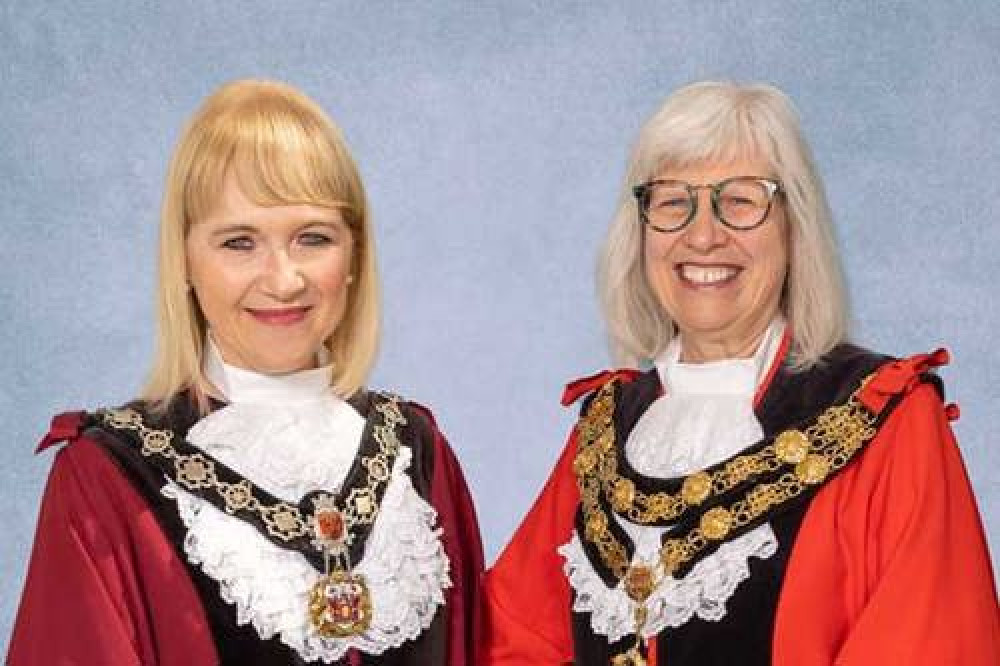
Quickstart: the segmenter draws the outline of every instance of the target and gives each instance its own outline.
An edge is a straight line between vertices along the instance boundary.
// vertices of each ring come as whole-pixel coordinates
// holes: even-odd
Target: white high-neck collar
[[[753,395],[773,362],[785,332],[785,320],[779,314],[768,327],[752,357],[744,359],[728,359],[699,363],[688,363],[679,361],[683,342],[679,335],[674,338],[655,364],[666,392],[670,394],[721,395]]]
[[[313,401],[333,396],[330,385],[332,365],[322,365],[317,368],[277,375],[270,375],[240,368],[226,363],[210,334],[206,338],[203,368],[206,377],[221,393],[223,398],[231,404],[256,404],[283,405]],[[326,360],[328,355],[321,352],[317,355],[321,362]]]

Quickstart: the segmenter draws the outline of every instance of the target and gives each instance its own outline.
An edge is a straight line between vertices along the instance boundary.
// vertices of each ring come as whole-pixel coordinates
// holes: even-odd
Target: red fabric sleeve
[[[486,616],[483,654],[479,663],[502,666],[550,666],[572,663],[574,657],[570,623],[570,590],[557,549],[571,538],[579,495],[572,467],[577,446],[575,431],[538,499],[487,576],[484,589]]]
[[[473,500],[458,462],[447,442],[434,424],[434,466],[431,488],[431,503],[437,511],[445,551],[449,561],[452,586],[446,593],[449,622],[448,632],[447,665],[452,666],[473,666],[478,643],[480,598],[480,583],[484,567],[483,549]],[[429,411],[422,409],[433,425],[434,421]]]
[[[8,666],[209,666],[218,663],[201,604],[184,568],[144,501],[98,444],[81,437],[57,454],[44,494],[30,563],[8,654]]]
[[[819,492],[808,510],[792,552],[776,618],[773,662],[778,666],[859,666],[893,664],[988,666],[1000,665],[1000,615],[986,543],[970,484],[939,398],[928,384],[912,388],[862,456]]]

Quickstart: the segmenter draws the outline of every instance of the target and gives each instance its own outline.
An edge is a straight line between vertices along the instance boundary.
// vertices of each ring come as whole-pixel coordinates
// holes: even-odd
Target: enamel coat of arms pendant
[[[372,617],[372,604],[370,592],[363,576],[349,571],[335,570],[321,577],[312,588],[309,606],[310,619],[319,634],[325,637],[343,638],[361,634],[370,628]]]

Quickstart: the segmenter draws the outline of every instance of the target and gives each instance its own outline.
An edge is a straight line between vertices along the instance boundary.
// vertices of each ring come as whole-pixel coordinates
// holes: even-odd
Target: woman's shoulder
[[[758,408],[761,414],[800,412],[806,413],[818,406],[844,404],[856,396],[870,411],[879,414],[895,408],[907,395],[921,386],[929,385],[944,399],[943,385],[935,370],[948,362],[948,354],[944,349],[901,357],[896,357],[870,350],[855,344],[844,343],[836,346],[813,363],[803,367],[797,367],[794,358],[784,358],[772,379],[768,381],[766,390]]]
[[[362,388],[347,400],[362,416],[367,416],[372,410],[384,405],[396,405],[404,421],[403,425],[414,427],[431,432],[438,432],[437,421],[431,408],[422,402],[392,390],[377,388]]]
[[[67,447],[82,441],[92,443],[95,439],[95,432],[101,429],[102,422],[101,415],[117,410],[134,409],[141,408],[141,402],[130,402],[125,405],[108,409],[102,408],[91,410],[72,410],[59,413],[52,417],[49,427],[37,445],[35,453],[40,453],[58,445],[63,445]]]
[[[939,348],[933,351],[898,358],[882,356],[876,366],[864,379],[858,394],[859,400],[871,410],[878,413],[895,403],[941,404],[949,420],[958,418],[958,407],[952,404],[944,405],[945,399],[944,385],[937,370],[950,362],[950,355],[946,349]],[[915,394],[920,397],[909,398]]]
[[[137,427],[150,428],[164,428],[174,430],[191,420],[193,406],[181,407],[182,400],[175,400],[164,408],[159,408],[141,400],[136,399],[120,405],[83,410],[74,410],[57,413],[51,420],[49,427],[40,440],[35,450],[36,455],[54,448],[67,455],[57,455],[57,462],[67,465],[99,464],[119,458],[122,452],[130,448],[130,444],[122,439],[122,424],[133,424]],[[185,426],[180,432],[186,432]]]
[[[946,348],[938,348],[929,352],[920,352],[900,356],[875,350],[850,342],[841,342],[821,357],[809,369],[820,372],[833,372],[858,369],[867,370],[869,375],[884,372],[903,372],[927,375],[934,372],[936,368],[950,363],[950,356]]]
[[[583,398],[580,413],[586,413],[598,395],[603,392],[656,394],[660,389],[660,382],[655,367],[644,371],[633,368],[616,368],[602,371],[570,381],[563,390],[561,402],[564,407],[568,407]]]
[[[54,416],[48,429],[36,449],[36,454],[58,448],[52,464],[47,490],[67,500],[72,512],[86,506],[93,510],[100,510],[102,506],[110,512],[132,502],[134,488],[130,478],[125,472],[116,453],[116,441],[101,426],[98,410],[92,411],[67,411]]]
[[[86,411],[80,410],[78,411],[68,411],[57,414],[51,420],[49,428],[40,441],[36,448],[35,453],[40,453],[56,445],[63,444],[72,444],[79,440],[84,431],[92,420],[92,415]]]
[[[366,420],[373,414],[373,410],[382,409],[384,414],[395,411],[397,415],[388,419],[398,428],[400,443],[409,448],[415,460],[428,470],[436,468],[439,464],[446,463],[457,465],[455,455],[442,429],[434,412],[426,403],[396,392],[379,388],[366,388],[358,391],[348,401]]]

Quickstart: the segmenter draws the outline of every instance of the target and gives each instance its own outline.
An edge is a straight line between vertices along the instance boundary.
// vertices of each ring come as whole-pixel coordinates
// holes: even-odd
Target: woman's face
[[[788,263],[785,210],[780,197],[776,197],[765,222],[752,230],[736,231],[728,228],[715,219],[708,189],[700,189],[696,216],[687,226],[677,231],[659,232],[647,226],[644,231],[644,257],[646,278],[661,305],[678,327],[682,341],[682,361],[703,361],[752,356],[761,336],[778,311]],[[655,178],[679,180],[692,185],[714,184],[735,176],[773,177],[771,170],[762,160],[751,159],[725,164],[705,164],[681,168],[665,168]]]
[[[341,322],[347,305],[353,249],[352,235],[339,210],[309,205],[260,206],[246,199],[232,175],[226,179],[219,202],[210,216],[191,225],[186,241],[188,279],[224,360],[231,365],[272,375],[315,367],[318,350]]]

